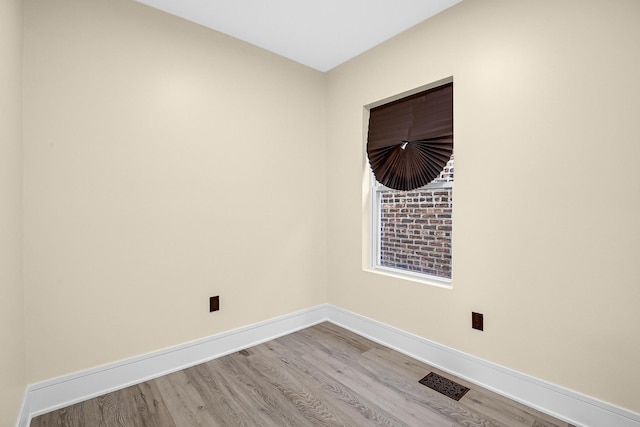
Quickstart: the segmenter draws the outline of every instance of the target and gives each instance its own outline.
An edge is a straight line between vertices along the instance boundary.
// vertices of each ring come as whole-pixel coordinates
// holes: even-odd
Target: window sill
[[[448,289],[452,289],[452,280],[450,279],[438,278],[434,276],[429,276],[422,274],[385,267],[379,266],[374,266],[376,267],[363,268],[364,271],[389,277],[406,280],[427,285]]]

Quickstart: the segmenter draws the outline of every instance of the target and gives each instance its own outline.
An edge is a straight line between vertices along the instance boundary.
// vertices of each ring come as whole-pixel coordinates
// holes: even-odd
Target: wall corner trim
[[[26,390],[25,397],[16,427],[28,427],[32,417],[208,361],[328,320],[337,325],[478,385],[578,426],[594,426],[640,427],[640,415],[619,407],[490,362],[330,304],[323,304],[317,306],[170,348],[57,378],[29,385]]]

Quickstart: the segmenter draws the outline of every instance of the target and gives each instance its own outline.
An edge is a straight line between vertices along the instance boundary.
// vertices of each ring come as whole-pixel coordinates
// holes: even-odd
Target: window
[[[449,83],[372,109],[370,113],[367,152],[372,171],[371,178],[372,269],[447,285],[451,283],[452,262],[453,192],[454,170],[453,141],[453,84]]]
[[[451,250],[453,201],[454,160],[452,156],[440,175],[431,183],[416,190],[402,191],[391,189],[380,184],[372,177],[372,188],[374,236],[374,260],[376,268],[398,270],[431,279],[441,283],[449,283],[451,278],[452,256]]]

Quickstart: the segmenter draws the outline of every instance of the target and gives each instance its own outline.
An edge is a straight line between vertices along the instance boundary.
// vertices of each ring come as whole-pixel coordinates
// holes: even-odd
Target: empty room
[[[640,3],[636,0],[588,1],[430,0],[334,1],[2,0],[0,10],[0,427],[59,425],[339,425],[640,427],[640,220]]]

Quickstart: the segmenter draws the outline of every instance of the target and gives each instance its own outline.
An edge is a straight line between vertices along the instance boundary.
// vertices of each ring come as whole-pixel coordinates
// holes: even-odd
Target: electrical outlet
[[[210,297],[210,312],[218,311],[219,309],[219,296],[214,296]]]
[[[483,314],[481,313],[472,312],[472,328],[478,330],[483,331]]]

